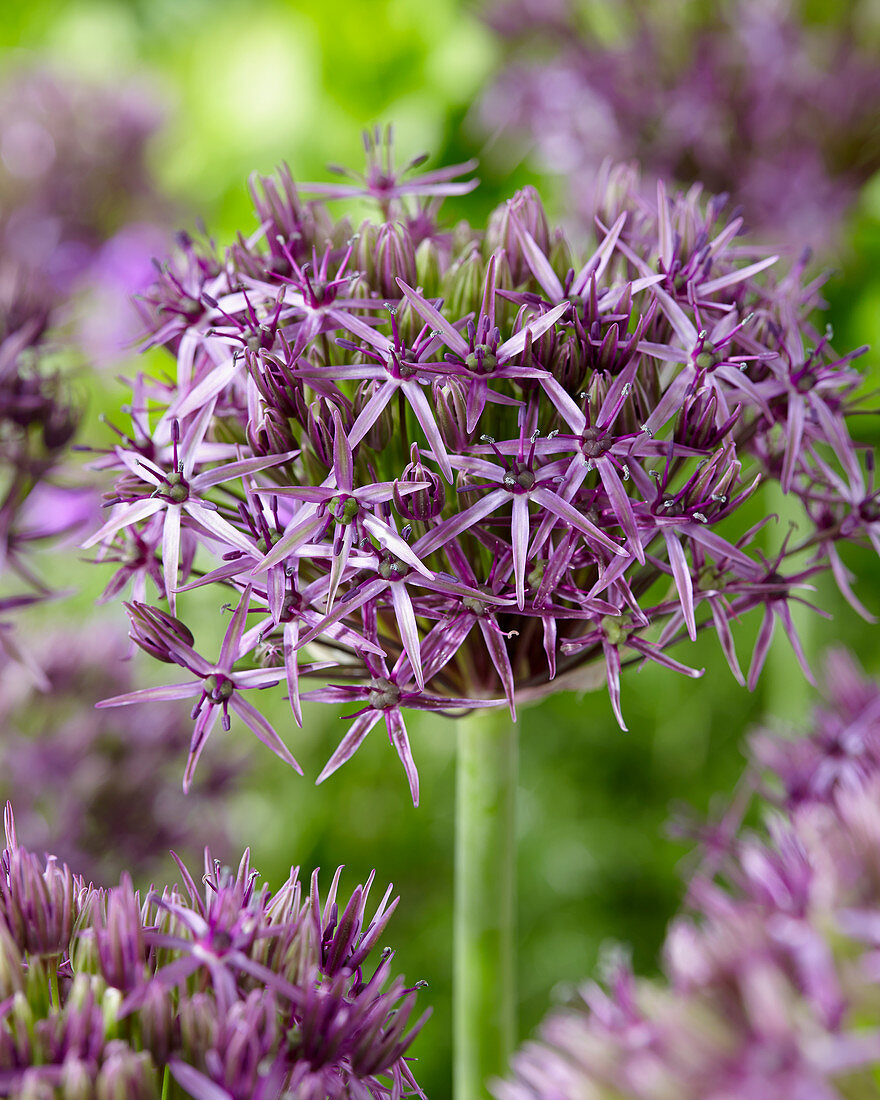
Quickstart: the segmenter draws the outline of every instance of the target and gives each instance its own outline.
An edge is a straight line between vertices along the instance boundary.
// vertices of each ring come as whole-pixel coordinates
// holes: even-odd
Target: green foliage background
[[[152,152],[154,171],[190,228],[198,215],[221,245],[253,223],[244,180],[287,159],[299,179],[323,178],[325,162],[361,165],[360,131],[370,123],[394,121],[401,155],[432,151],[434,164],[461,160],[482,150],[461,122],[497,59],[497,48],[474,15],[454,0],[350,0],[338,5],[228,0],[33,0],[27,5],[5,5],[0,23],[0,66],[43,60],[109,82],[135,75],[150,79],[169,119]],[[751,696],[733,682],[713,636],[676,655],[707,670],[696,683],[652,666],[624,674],[624,707],[631,733],[619,732],[604,693],[558,696],[522,711],[519,837],[521,1030],[529,1035],[553,999],[592,974],[610,943],[631,944],[637,969],[653,972],[666,921],[680,903],[681,846],[663,837],[671,802],[684,800],[705,813],[715,792],[730,791],[741,770],[744,732],[763,717],[794,723],[807,713],[812,697],[783,639],[778,637],[759,690]],[[414,715],[410,726],[423,789],[422,806],[413,810],[396,756],[378,728],[350,764],[319,789],[312,783],[344,729],[332,708],[310,707],[302,731],[295,730],[281,700],[276,715],[307,775],[301,780],[257,747],[228,810],[237,845],[249,845],[269,884],[282,880],[290,863],[323,867],[324,881],[344,862],[350,888],[376,866],[379,882],[393,881],[403,900],[386,936],[408,978],[429,980],[421,1002],[434,1004],[434,1017],[415,1046],[418,1078],[432,1098],[450,1094],[450,994],[454,728],[442,718]],[[839,349],[880,340],[880,180],[873,181],[853,217],[841,266],[827,287]],[[826,581],[815,598],[834,618],[799,617],[814,666],[827,643],[845,641],[872,672],[880,668],[876,629],[858,620]],[[95,619],[91,603],[107,577],[68,561],[62,566],[80,585],[80,596],[30,615],[32,628],[64,616],[92,631],[122,610],[112,606]],[[450,211],[478,219],[533,176],[523,165],[501,178],[489,163],[481,171],[485,185]],[[121,405],[125,388],[105,378],[90,384],[84,440],[101,438],[96,414]],[[847,557],[867,607],[880,612],[880,577],[874,555],[855,549]],[[249,741],[237,730],[216,733],[209,754],[238,753]],[[757,626],[754,615],[738,633],[744,662]],[[203,632],[217,632],[216,608],[199,614]],[[874,383],[879,377],[874,353],[860,361]],[[866,416],[858,427],[868,440],[878,421]],[[789,522],[789,505],[781,501],[781,523]],[[219,853],[231,862],[241,849]],[[145,666],[143,682],[157,673]]]

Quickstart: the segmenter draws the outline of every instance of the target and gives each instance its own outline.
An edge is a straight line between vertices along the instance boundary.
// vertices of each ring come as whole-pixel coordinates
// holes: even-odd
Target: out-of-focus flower
[[[0,255],[3,267],[18,282],[35,288],[45,309],[67,324],[67,344],[76,343],[91,365],[104,367],[118,362],[140,334],[138,313],[130,299],[156,277],[152,257],[168,249],[168,203],[160,195],[148,163],[147,149],[164,115],[156,88],[134,81],[104,85],[35,64],[21,65],[9,69],[0,85]]]
[[[0,85],[0,581],[14,577],[27,583],[29,600],[17,600],[20,606],[49,594],[49,585],[37,575],[34,551],[87,522],[94,526],[95,494],[81,487],[67,454],[79,422],[74,365],[86,358],[91,366],[117,361],[139,332],[139,318],[130,298],[156,275],[149,258],[168,240],[158,223],[167,213],[147,168],[146,143],[160,121],[154,93],[135,85],[100,86],[42,68],[18,66],[6,72]],[[42,684],[45,680],[11,635],[11,623],[1,623],[3,649],[21,656]],[[0,614],[16,605],[17,595],[3,601]]]
[[[6,847],[0,855],[0,1093],[18,1097],[66,1096],[180,1100],[277,1100],[294,1095],[308,1100],[385,1099],[421,1094],[404,1055],[428,1014],[410,1027],[417,990],[391,974],[392,951],[372,957],[397,903],[389,888],[369,921],[366,914],[371,882],[357,887],[344,908],[337,901],[340,867],[322,906],[316,870],[304,897],[297,869],[276,893],[259,886],[246,851],[235,873],[205,852],[204,894],[178,859],[184,886],[151,892],[143,902],[126,874],[113,889],[96,889],[51,856],[43,862],[17,842],[10,803],[6,805]]]
[[[122,694],[132,689],[133,667],[125,658],[126,638],[112,628],[94,623],[74,634],[57,631],[38,641],[24,636],[23,647],[45,680],[38,691],[14,661],[0,663],[0,798],[16,797],[18,821],[38,849],[50,849],[96,884],[115,881],[124,869],[142,881],[152,874],[170,846],[189,853],[199,853],[210,837],[217,843],[224,836],[222,801],[229,794],[242,761],[211,762],[194,787],[199,801],[186,800],[173,782],[174,760],[188,749],[193,729],[176,707],[167,704],[128,712],[94,710],[91,704],[110,694]]]
[[[880,688],[864,676],[848,653],[832,652],[827,665],[827,705],[818,709],[807,735],[784,736],[763,731],[752,737],[751,790],[757,776],[770,805],[764,830],[710,829],[705,861],[690,883],[688,899],[692,914],[677,918],[669,929],[664,950],[666,982],[637,980],[624,963],[616,964],[605,986],[586,985],[579,1003],[549,1016],[538,1041],[525,1046],[514,1060],[512,1080],[496,1085],[499,1100],[551,1099],[746,1100],[776,1097],[867,1099],[875,1094],[880,1055],[880,952],[880,879],[877,874],[880,841]]]
[[[108,241],[134,221],[159,212],[161,208],[146,158],[147,143],[163,118],[155,89],[132,82],[104,86],[40,66],[12,68],[0,86],[0,194],[3,213],[0,219],[0,238],[4,259],[47,280],[48,285],[64,296],[80,283]]]
[[[775,277],[776,257],[741,241],[742,221],[696,189],[669,197],[661,184],[650,204],[632,170],[609,169],[597,184],[596,238],[579,261],[530,189],[495,211],[484,230],[461,224],[449,233],[438,219],[438,199],[464,189],[454,178],[468,165],[408,181],[371,137],[364,180],[328,189],[331,198],[367,193],[379,200],[380,222],[334,221],[324,200],[304,200],[287,171],[254,187],[260,228],[219,258],[214,247],[188,238],[144,300],[153,338],[177,357],[176,379],[137,380],[130,429],[95,465],[120,473],[107,522],[90,540],[101,558],[124,563],[110,587],[134,583],[133,636],[152,655],[186,667],[191,675],[161,697],[197,696],[195,756],[217,710],[230,708],[281,755],[289,756],[238,690],[284,680],[297,722],[302,698],[350,704],[353,722],[320,778],[339,767],[383,718],[417,800],[419,783],[403,718],[407,708],[445,712],[496,705],[587,682],[599,661],[621,726],[621,666],[651,660],[687,675],[700,675],[667,653],[674,640],[714,627],[735,676],[743,680],[730,627],[744,611],[763,609],[764,622],[750,667],[749,685],[758,678],[776,623],[801,651],[789,609],[814,574],[835,565],[834,541],[871,534],[861,457],[845,426],[860,375],[810,322],[820,283],[804,283],[802,266]],[[253,624],[227,635],[219,663],[198,656],[177,593],[206,585],[221,591]],[[799,532],[764,559],[738,512],[764,480],[806,503]],[[146,603],[147,578],[163,587],[171,615]],[[306,675],[332,681],[304,692]],[[833,523],[822,512],[827,496],[836,500]],[[154,689],[116,702],[160,697]]]
[[[594,198],[589,180],[604,159],[637,158],[648,176],[685,183],[698,182],[741,203],[747,223],[758,228],[762,237],[797,249],[807,244],[827,253],[839,237],[841,221],[863,183],[880,165],[880,70],[857,20],[864,5],[850,4],[835,8],[833,22],[809,25],[798,0],[736,0],[702,7],[633,1],[614,6],[618,32],[611,44],[599,34],[576,2],[537,5],[519,0],[500,0],[487,6],[486,18],[507,44],[506,66],[479,104],[480,123],[505,145],[534,152],[542,166],[566,178],[575,212],[588,227],[592,224]]]

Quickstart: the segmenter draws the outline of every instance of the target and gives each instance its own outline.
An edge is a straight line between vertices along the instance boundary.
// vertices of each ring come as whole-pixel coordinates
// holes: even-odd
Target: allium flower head
[[[670,196],[661,184],[649,203],[632,171],[614,168],[600,180],[594,240],[581,254],[548,221],[535,192],[520,193],[492,216],[485,230],[461,224],[450,234],[439,219],[437,200],[462,188],[450,180],[467,166],[407,182],[370,138],[365,193],[378,163],[392,184],[379,197],[380,219],[353,231],[347,219],[334,220],[325,199],[303,199],[287,172],[254,188],[261,224],[220,259],[188,239],[148,296],[155,335],[178,359],[175,381],[139,379],[132,407],[133,430],[97,462],[120,473],[107,522],[90,540],[101,558],[127,562],[114,588],[133,579],[132,636],[148,653],[189,669],[189,681],[109,702],[194,696],[196,727],[187,778],[216,714],[236,714],[290,763],[288,752],[258,717],[259,695],[241,691],[283,681],[297,722],[302,698],[347,704],[351,725],[320,777],[327,777],[382,720],[418,799],[417,775],[403,716],[410,709],[446,712],[516,703],[559,687],[585,685],[600,661],[619,723],[621,666],[651,660],[687,675],[700,675],[667,652],[673,641],[714,626],[735,677],[743,681],[730,626],[742,612],[761,607],[765,616],[748,675],[753,686],[778,623],[801,654],[789,607],[814,574],[829,567],[854,601],[833,541],[872,532],[860,502],[872,491],[845,423],[860,376],[808,319],[819,303],[817,283],[804,284],[801,267],[776,275],[777,258],[741,240],[742,221],[696,189]],[[777,483],[806,505],[799,531],[764,559],[737,512],[762,483]],[[184,621],[185,590],[207,586],[235,609],[219,660],[202,658]],[[171,613],[145,602],[147,575],[160,586]],[[794,572],[788,559],[806,550],[808,563]],[[330,684],[304,691],[307,675]],[[329,189],[329,198],[348,196],[347,185]],[[836,523],[818,516],[834,506]]]
[[[162,119],[154,90],[132,84],[104,86],[40,67],[21,67],[8,70],[0,87],[0,239],[4,259],[32,274],[40,274],[57,293],[66,294],[83,276],[104,242],[129,222],[155,214],[160,207],[146,161],[147,142]]]
[[[343,906],[337,902],[340,867],[322,904],[316,871],[305,893],[296,869],[276,894],[260,884],[246,851],[236,871],[224,867],[206,851],[202,891],[178,859],[183,884],[141,897],[125,874],[116,888],[97,889],[51,857],[43,862],[17,842],[11,806],[6,804],[6,847],[0,855],[0,1094],[14,1096],[128,1097],[171,1100],[281,1100],[292,1095],[310,1100],[381,1100],[421,1094],[404,1054],[429,1014],[410,1025],[417,991],[391,975],[392,951],[371,957],[397,903],[388,890],[369,919],[368,900],[372,878]]]
[[[593,214],[590,178],[605,158],[638,160],[649,176],[684,183],[700,182],[718,192],[729,192],[764,238],[828,250],[839,236],[841,222],[862,184],[880,165],[880,81],[874,49],[860,21],[870,6],[854,3],[835,7],[824,21],[810,23],[809,5],[796,0],[732,0],[699,8],[691,4],[628,2],[612,5],[617,34],[600,33],[576,3],[533,4],[527,0],[498,0],[485,6],[485,17],[506,46],[506,65],[479,105],[480,122],[506,150],[512,144],[535,154],[542,165],[566,179],[575,212],[589,228]]]
[[[690,913],[674,919],[664,945],[665,982],[638,980],[619,959],[604,984],[585,985],[578,1003],[552,1014],[543,1025],[540,1041],[526,1045],[514,1058],[512,1080],[496,1085],[498,1100],[580,1098],[640,1100],[752,1100],[756,1098],[868,1098],[875,1094],[880,1055],[880,1016],[876,989],[880,971],[880,887],[876,869],[880,847],[880,760],[875,749],[880,727],[880,691],[845,652],[836,652],[828,660],[828,704],[817,711],[808,733],[785,737],[764,732],[751,739],[754,751],[747,791],[760,775],[761,788],[772,801],[760,832],[732,828],[722,846],[711,844],[689,886]]]

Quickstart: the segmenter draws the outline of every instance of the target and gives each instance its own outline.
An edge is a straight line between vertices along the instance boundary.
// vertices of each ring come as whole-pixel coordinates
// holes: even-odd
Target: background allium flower
[[[176,706],[162,703],[150,709],[125,712],[93,709],[93,703],[109,695],[131,690],[135,669],[125,658],[127,640],[118,632],[96,621],[77,632],[54,631],[39,642],[25,635],[21,641],[47,681],[37,690],[12,660],[0,665],[0,799],[15,797],[19,826],[37,849],[50,849],[89,880],[101,884],[116,881],[123,869],[145,882],[171,847],[197,855],[211,837],[217,845],[224,835],[222,799],[229,797],[242,761],[211,762],[201,773],[195,786],[199,802],[184,799],[175,780],[175,760],[189,745],[192,728]]]
[[[487,7],[486,19],[507,45],[506,66],[479,106],[481,123],[507,145],[511,140],[535,151],[542,166],[565,177],[583,223],[591,226],[593,200],[583,182],[605,159],[637,158],[649,175],[686,183],[697,181],[742,203],[747,222],[775,241],[827,249],[838,237],[841,221],[861,185],[880,165],[880,78],[868,28],[862,24],[869,5],[849,4],[833,8],[833,22],[807,23],[800,0],[738,0],[707,6],[631,3],[614,5],[615,35],[601,34],[575,3],[543,5],[502,0]]]
[[[765,826],[758,832],[735,828],[746,804],[732,807],[731,828],[705,830],[704,861],[690,883],[689,902],[694,915],[678,917],[670,927],[664,950],[665,983],[637,980],[622,961],[615,961],[604,988],[592,983],[582,990],[582,1001],[547,1018],[539,1042],[528,1044],[515,1058],[513,1079],[497,1086],[496,1095],[504,1100],[532,1097],[724,1098],[873,1096],[880,1062],[880,1019],[877,1008],[880,895],[876,871],[880,839],[880,756],[880,690],[843,650],[828,656],[826,705],[817,709],[809,732],[794,736],[759,732],[752,737],[753,760],[745,791],[753,791],[757,776],[764,796]]]
[[[3,210],[0,228],[3,255],[10,261],[48,280],[49,285],[64,295],[79,283],[106,241],[139,216],[145,218],[161,209],[145,158],[147,142],[162,120],[155,90],[132,82],[104,86],[44,68],[11,69],[0,87],[0,193]]]
[[[130,296],[144,289],[156,275],[152,257],[168,248],[167,220],[170,204],[160,196],[147,159],[148,146],[164,117],[157,88],[133,80],[104,85],[45,67],[10,67],[0,85],[0,253],[3,268],[15,282],[33,288],[44,309],[62,307],[55,320],[71,321],[66,338],[76,343],[92,365],[107,366],[121,359],[138,334],[138,315]]]
[[[132,406],[133,430],[96,462],[120,474],[105,526],[90,539],[101,557],[125,563],[110,588],[134,581],[133,636],[149,653],[189,669],[190,680],[110,702],[198,695],[191,766],[215,714],[230,708],[290,763],[288,750],[237,689],[285,681],[295,721],[301,698],[351,704],[352,724],[321,777],[348,759],[374,726],[383,720],[418,799],[417,775],[403,718],[407,709],[447,711],[516,702],[560,687],[587,685],[599,661],[621,726],[621,666],[651,660],[690,676],[700,675],[667,653],[674,640],[714,626],[735,677],[743,680],[730,625],[751,608],[764,614],[747,679],[755,684],[777,623],[801,654],[789,607],[814,575],[830,566],[849,592],[834,541],[870,533],[872,485],[845,425],[860,376],[808,319],[820,302],[818,282],[804,283],[802,266],[776,276],[776,257],[741,240],[742,223],[696,189],[669,197],[661,184],[650,203],[632,170],[608,169],[597,182],[596,239],[578,258],[559,229],[551,229],[535,192],[522,192],[492,216],[485,231],[461,224],[450,234],[438,219],[438,198],[462,190],[453,168],[407,182],[370,138],[366,182],[329,188],[330,197],[374,192],[377,165],[383,164],[382,221],[353,226],[298,192],[288,172],[253,185],[261,225],[222,257],[188,237],[145,300],[155,335],[177,358],[176,379],[138,379]],[[186,623],[146,603],[147,576],[163,591],[173,615],[185,616],[184,589],[212,586],[235,611],[218,659],[201,657]],[[805,505],[796,536],[774,540],[739,510],[762,483],[775,483]],[[305,676],[329,680],[331,685],[304,691]]]
[[[371,957],[397,904],[389,888],[369,918],[368,899],[373,876],[343,904],[337,900],[340,867],[322,903],[316,870],[305,893],[295,869],[277,893],[262,887],[246,853],[235,873],[206,853],[202,892],[178,859],[183,884],[141,897],[125,874],[117,887],[99,890],[50,857],[44,862],[17,842],[10,803],[6,805],[6,847],[0,855],[0,1093],[17,1096],[61,1095],[210,1100],[274,1100],[293,1095],[311,1100],[422,1095],[404,1055],[428,1014],[410,1026],[417,991],[391,975],[392,951]]]
[[[8,655],[14,655],[31,668],[34,679],[46,685],[41,673],[12,637],[12,623],[2,621],[7,613],[49,597],[52,588],[37,572],[34,551],[94,520],[97,504],[94,493],[75,484],[64,470],[64,460],[78,425],[80,411],[68,381],[52,362],[53,342],[48,333],[54,300],[44,295],[37,280],[0,257],[0,580],[4,594],[0,602],[0,647]]]

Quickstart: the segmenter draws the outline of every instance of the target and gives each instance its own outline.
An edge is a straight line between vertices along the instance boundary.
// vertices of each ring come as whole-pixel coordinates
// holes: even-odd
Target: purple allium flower
[[[753,687],[777,621],[801,653],[789,607],[816,572],[831,568],[849,592],[834,541],[874,535],[870,480],[845,424],[861,376],[811,325],[820,283],[804,283],[802,266],[776,277],[776,257],[741,240],[742,223],[696,189],[670,196],[661,184],[650,203],[632,169],[607,170],[595,212],[595,240],[579,259],[559,229],[551,229],[535,192],[520,193],[491,217],[485,231],[461,223],[451,235],[438,219],[438,197],[462,190],[450,180],[467,166],[401,183],[390,153],[370,137],[365,192],[382,165],[379,222],[334,220],[324,199],[303,200],[288,172],[253,189],[261,225],[219,260],[215,247],[187,239],[146,297],[155,343],[177,356],[176,378],[137,380],[130,431],[95,463],[120,474],[107,523],[89,541],[103,558],[123,563],[107,592],[134,582],[133,638],[156,657],[186,666],[195,679],[115,701],[198,696],[187,779],[215,714],[232,710],[280,752],[279,742],[238,690],[285,682],[296,722],[301,698],[354,704],[353,722],[320,778],[338,768],[382,718],[417,799],[417,776],[404,720],[407,708],[448,712],[507,703],[591,681],[597,661],[604,669],[619,722],[621,666],[652,660],[690,676],[700,674],[666,653],[671,643],[714,627],[735,677],[743,680],[730,627],[744,612],[763,609],[765,618],[748,676]],[[777,485],[805,506],[797,534],[761,556],[739,510],[764,482]],[[181,592],[210,587],[238,607],[217,664],[195,654]],[[167,600],[171,615],[145,601],[148,576]],[[303,691],[305,676],[318,676],[330,685]],[[261,669],[232,670],[241,657],[261,663]]]
[[[114,882],[124,869],[144,880],[171,846],[196,854],[212,836],[216,844],[223,837],[221,799],[229,794],[241,761],[211,762],[195,785],[198,803],[183,798],[173,784],[172,760],[187,749],[192,735],[191,725],[175,705],[167,704],[127,712],[124,723],[120,711],[93,710],[90,703],[133,689],[134,669],[125,658],[126,639],[120,632],[93,622],[76,633],[54,632],[40,641],[23,634],[23,647],[46,679],[38,692],[12,660],[0,663],[0,798],[16,797],[18,823],[38,848],[49,848],[95,883]]]
[[[606,156],[616,160],[635,157],[650,176],[686,184],[697,181],[742,203],[747,222],[778,243],[808,245],[826,252],[839,236],[841,222],[861,186],[880,165],[880,76],[867,31],[859,24],[867,5],[843,5],[833,10],[832,21],[811,22],[802,0],[733,0],[696,11],[693,6],[627,2],[613,6],[613,32],[591,21],[589,12],[568,1],[539,6],[522,0],[500,0],[487,6],[486,19],[506,45],[506,65],[479,105],[480,126],[493,132],[501,147],[536,153],[540,164],[568,181],[572,205],[585,226],[592,226],[593,202],[589,181]]]
[[[752,759],[743,793],[754,794],[758,775],[768,814],[761,832],[736,828],[747,803],[741,798],[720,830],[710,828],[703,863],[690,882],[688,900],[692,913],[673,920],[664,947],[665,982],[637,980],[625,964],[617,963],[604,986],[589,984],[578,1003],[547,1018],[539,1041],[527,1045],[515,1058],[513,1079],[495,1088],[500,1100],[585,1097],[660,1100],[675,1096],[684,1100],[867,1097],[874,1095],[880,1056],[878,1000],[880,925],[880,753],[880,686],[866,678],[848,653],[836,650],[827,658],[827,703],[816,710],[809,732],[787,737],[763,731],[751,737]]]
[[[367,906],[373,876],[343,904],[337,901],[340,867],[322,904],[316,870],[305,893],[296,869],[276,894],[259,884],[246,851],[235,873],[205,852],[204,892],[178,859],[183,884],[141,897],[125,873],[117,887],[98,889],[50,856],[43,862],[17,842],[10,803],[6,805],[6,847],[0,855],[0,1094],[19,1097],[51,1095],[179,1100],[280,1100],[291,1095],[311,1100],[383,1100],[421,1094],[405,1053],[429,1014],[410,1025],[417,992],[391,973],[392,951],[374,952],[397,904],[389,888],[370,919]]]
[[[128,223],[159,212],[161,208],[146,160],[147,143],[162,120],[156,89],[134,83],[101,85],[39,67],[10,69],[0,86],[0,193],[3,213],[0,217],[0,238],[4,259],[39,277],[64,296],[81,280],[105,242]]]

